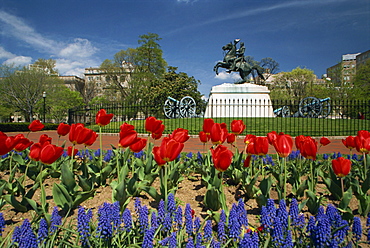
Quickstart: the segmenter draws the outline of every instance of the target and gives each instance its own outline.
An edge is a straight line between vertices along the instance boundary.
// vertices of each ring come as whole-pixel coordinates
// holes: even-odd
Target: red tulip
[[[212,126],[211,132],[210,134],[210,138],[213,144],[215,145],[224,143],[227,137],[228,132],[226,126],[226,124],[224,123],[218,124],[220,123],[214,123]]]
[[[164,127],[164,125],[162,125],[163,127],[162,131],[159,133],[152,133],[151,136],[154,140],[157,140],[161,138],[163,133]]]
[[[328,138],[324,137],[323,136],[320,140],[320,142],[321,146],[325,146],[331,143],[331,142]]]
[[[74,148],[74,150],[72,146],[69,146],[67,149],[67,155],[71,157],[76,155],[78,153],[78,149]],[[73,151],[73,156],[72,153],[72,149]]]
[[[47,144],[41,149],[40,156],[40,161],[45,164],[51,164],[55,162],[63,153],[64,152],[64,148],[63,147],[59,147],[51,144]]]
[[[45,127],[44,124],[41,123],[40,120],[35,120],[31,123],[30,123],[29,127],[28,125],[29,130],[33,132],[40,131]]]
[[[153,148],[152,152],[154,156],[154,160],[155,160],[158,166],[162,166],[167,163],[165,160],[163,160],[160,154],[160,147],[153,147]]]
[[[46,142],[50,143],[52,142],[52,138],[45,134],[42,134],[39,138],[39,142],[41,145],[45,143]]]
[[[256,154],[257,155],[262,156],[267,154],[268,152],[268,145],[269,147],[268,138],[266,137],[257,137],[254,142],[254,147]]]
[[[0,155],[4,155],[11,151],[16,145],[16,142],[15,137],[11,136],[8,137],[6,134],[0,131]]]
[[[120,130],[120,135],[119,146],[126,148],[137,141],[137,133],[134,129],[134,126],[126,123],[125,123],[121,125]]]
[[[273,146],[274,146],[276,151],[280,157],[287,157],[292,152],[293,142],[292,138],[291,136],[286,134],[280,133],[281,134],[277,135],[275,142],[274,140]]]
[[[350,136],[346,137],[346,139],[342,139],[342,143],[349,149],[351,150],[356,147],[354,138],[353,136]]]
[[[274,145],[272,144],[274,143],[276,139],[278,134],[277,135],[276,131],[271,131],[273,132],[269,132],[267,135],[268,141],[270,145]]]
[[[246,147],[246,153],[249,155],[256,155],[257,153],[255,147],[255,139],[253,140],[251,140]]]
[[[145,122],[145,128],[150,134],[151,132],[151,137],[156,140],[160,139],[162,136],[165,126],[163,125],[161,120],[158,120],[154,117],[148,117]]]
[[[45,142],[43,145],[39,143],[36,143],[31,146],[29,156],[32,160],[39,161],[40,161],[45,164],[51,164],[57,160],[63,153],[64,151],[63,147],[58,147],[49,143],[50,142]]]
[[[86,147],[90,146],[95,143],[96,139],[97,141],[98,134],[95,132],[93,131],[89,134],[90,138],[88,140],[83,143]]]
[[[332,167],[335,174],[339,177],[343,177],[349,174],[349,173],[351,169],[351,161],[348,159],[342,158],[344,157],[339,157],[339,158],[332,160]]]
[[[170,140],[171,139],[177,140],[176,141],[181,143],[185,143],[190,137],[188,134],[188,130],[181,128],[176,128],[169,136]]]
[[[146,145],[147,143],[147,139],[139,138],[137,138],[137,141],[129,146],[129,147],[131,151],[136,153],[142,151]]]
[[[173,139],[171,139],[167,137],[164,137],[162,141],[160,147],[160,155],[163,160],[168,162],[171,161],[175,160],[181,152],[184,146],[184,143],[179,142]]]
[[[214,166],[218,171],[222,172],[226,170],[230,165],[232,161],[233,154],[229,149],[228,151],[227,147],[222,145],[218,145],[215,149],[211,148],[212,157],[214,165]]]
[[[253,156],[249,155],[248,155],[244,161],[243,163],[243,167],[248,168],[250,166],[251,158]]]
[[[59,136],[63,136],[67,135],[70,131],[71,126],[67,124],[63,123],[60,123],[57,129],[57,133]]]
[[[159,132],[160,129],[162,129],[162,125],[163,125],[161,120],[159,120],[152,116],[146,118],[145,123],[145,130],[150,133],[162,133],[163,131],[163,130]]]
[[[358,131],[357,135],[354,139],[355,144],[356,148],[357,151],[363,153],[369,153],[370,149],[370,134],[368,131],[364,130],[359,130],[361,131]]]
[[[248,144],[252,141],[255,141],[253,140],[257,137],[256,136],[252,134],[248,134],[244,139],[244,143],[247,144]]]
[[[16,146],[15,144],[14,150],[20,152],[26,149],[31,146],[34,142],[31,141],[22,134],[19,134],[15,136]]]
[[[89,140],[90,140],[92,135],[94,135],[94,131],[85,127],[84,126],[82,123],[77,123],[79,124],[72,124],[71,127],[69,134],[69,139],[74,145],[79,144],[83,144]]]
[[[297,149],[297,150],[301,150],[301,147],[304,142],[304,141],[306,138],[306,136],[302,135],[300,135],[296,137],[295,140],[295,145]],[[308,135],[307,137],[309,137]]]
[[[239,135],[244,131],[246,127],[243,121],[241,120],[233,120],[231,123],[231,132],[235,134],[235,135]]]
[[[227,143],[229,144],[233,144],[236,140],[236,135],[233,133],[229,133],[227,136]]]
[[[207,143],[209,139],[209,137],[204,131],[200,131],[199,134],[199,138],[202,143]]]
[[[210,134],[213,126],[214,124],[214,120],[210,118],[206,119],[204,119],[203,122],[203,130],[206,134]]]
[[[34,143],[31,147],[30,149],[29,156],[31,159],[35,161],[39,161],[40,157],[40,153],[42,148],[42,145],[39,143]]]
[[[100,109],[96,115],[96,124],[100,126],[104,126],[108,125],[113,117],[113,114],[107,114],[106,110],[104,109]]]
[[[307,136],[304,140],[302,144],[301,143],[300,151],[302,156],[308,159],[316,160],[317,148],[317,142],[313,139],[311,137]]]

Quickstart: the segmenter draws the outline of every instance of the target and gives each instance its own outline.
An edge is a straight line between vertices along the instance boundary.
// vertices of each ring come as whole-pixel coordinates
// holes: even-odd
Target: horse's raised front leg
[[[218,68],[220,67],[220,63],[222,62],[219,62],[214,66],[213,70],[217,73],[215,74],[218,75]]]

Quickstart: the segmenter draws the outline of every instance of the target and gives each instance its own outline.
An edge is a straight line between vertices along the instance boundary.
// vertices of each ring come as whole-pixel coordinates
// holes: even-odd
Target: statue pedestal
[[[270,92],[266,86],[262,86],[249,83],[241,84],[224,83],[223,84],[212,87],[211,93],[204,116],[205,118],[226,117],[275,117],[270,99],[269,92]]]

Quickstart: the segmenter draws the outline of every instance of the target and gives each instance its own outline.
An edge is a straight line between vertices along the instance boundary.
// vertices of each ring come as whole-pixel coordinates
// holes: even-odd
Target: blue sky
[[[184,72],[202,82],[199,89],[204,95],[208,96],[212,86],[227,82],[235,82],[238,75],[234,73],[228,74],[223,71],[217,78],[212,67],[223,58],[222,46],[237,38],[244,42],[246,47],[245,55],[253,56],[257,61],[269,56],[280,64],[280,71],[290,71],[298,66],[310,69],[320,77],[331,66],[339,62],[342,54],[364,52],[370,49],[370,1],[366,0],[241,0],[109,0],[103,1],[91,0],[87,1],[79,0],[50,1],[0,0],[0,63],[14,63],[20,65],[32,63],[39,58],[47,59],[51,58],[57,60],[57,68],[61,75],[81,75],[86,67],[99,66],[104,59],[112,59],[114,54],[122,49],[137,47],[140,34],[157,33],[161,39],[160,43],[164,57],[170,66],[178,67],[178,72]]]

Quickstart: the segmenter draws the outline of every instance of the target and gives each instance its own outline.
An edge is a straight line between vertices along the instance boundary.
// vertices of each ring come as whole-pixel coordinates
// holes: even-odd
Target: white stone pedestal
[[[225,84],[214,86],[212,87],[211,94],[209,99],[204,117],[206,118],[225,117],[275,117],[270,99],[269,92],[270,92],[266,86],[262,86],[249,83],[240,84],[223,83]]]

